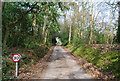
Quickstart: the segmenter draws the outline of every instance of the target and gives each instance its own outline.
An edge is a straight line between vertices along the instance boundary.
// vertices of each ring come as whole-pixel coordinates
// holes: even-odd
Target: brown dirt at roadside
[[[36,77],[39,78],[44,68],[45,70],[46,68],[47,67],[49,62],[47,62],[47,60],[51,55],[53,51],[54,47],[55,46],[51,47],[48,53],[41,59],[37,62],[37,63],[25,68],[21,67],[19,70],[19,74],[18,79],[33,79],[33,77],[36,78]]]

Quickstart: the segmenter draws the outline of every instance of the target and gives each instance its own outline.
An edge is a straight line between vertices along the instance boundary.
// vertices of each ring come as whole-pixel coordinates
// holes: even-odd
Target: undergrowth
[[[3,59],[2,66],[2,78],[5,79],[11,79],[15,78],[15,73],[14,75],[15,67],[15,62],[12,61],[12,55],[16,53],[19,53],[22,57],[20,61],[19,62],[19,69],[21,67],[25,68],[31,66],[31,64],[34,64],[47,54],[47,53],[49,49],[49,47],[45,46],[37,46],[33,47],[28,49],[29,48],[17,48],[11,49],[13,48],[9,49],[5,50],[7,49],[3,49],[3,53],[2,58]]]
[[[81,57],[85,59],[89,62],[93,64],[99,68],[101,68],[102,71],[106,72],[110,72],[115,75],[116,78],[120,80],[120,68],[119,70],[120,62],[120,57],[119,59],[120,52],[118,51],[110,51],[102,53],[102,50],[98,49],[93,49],[92,47],[81,45],[76,47],[72,45],[67,45],[66,47],[71,49],[74,54],[76,54],[76,55]]]

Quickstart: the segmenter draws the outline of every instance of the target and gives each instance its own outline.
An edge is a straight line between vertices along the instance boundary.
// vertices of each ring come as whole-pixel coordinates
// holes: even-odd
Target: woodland
[[[15,78],[14,74],[15,64],[16,63],[12,62],[11,58],[14,53],[18,53],[21,54],[22,58],[19,64],[20,67],[24,67],[24,68],[36,63],[39,59],[43,58],[48,51],[51,47],[56,45],[56,36],[57,38],[58,36],[61,41],[63,47],[64,46],[71,49],[73,53],[83,58],[92,63],[106,72],[110,72],[115,75],[115,78],[120,79],[120,72],[119,68],[120,64],[119,65],[120,59],[120,6],[120,1],[116,0],[117,1],[111,0],[107,2],[91,2],[83,0],[82,1],[70,2],[16,2],[2,2],[2,61],[3,59],[2,66],[2,78],[4,79],[8,79]]]

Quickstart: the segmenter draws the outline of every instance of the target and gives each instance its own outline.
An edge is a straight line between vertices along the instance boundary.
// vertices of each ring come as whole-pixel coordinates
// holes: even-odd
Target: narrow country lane
[[[41,78],[42,79],[92,79],[92,76],[91,76],[84,71],[77,63],[73,58],[72,60],[72,57],[68,54],[67,53],[62,47],[58,46],[57,45],[54,49],[54,50],[51,56],[48,60],[50,63],[48,65],[47,69],[44,71],[43,72]]]
[[[2,15],[1,18],[1,26],[0,30],[1,32],[0,36],[2,40],[0,43],[0,47],[1,53],[0,57],[1,61],[0,66],[0,71],[2,80],[15,81],[12,79],[23,81],[28,79],[31,81],[37,81],[41,80],[46,81],[46,79],[50,80],[54,80],[59,79],[64,81],[65,79],[69,80],[88,81],[94,81],[103,80],[107,81],[114,80],[120,81],[120,23],[120,0],[80,0],[53,0],[31,1],[23,0],[20,2],[8,2],[4,1],[0,3],[0,10]]]

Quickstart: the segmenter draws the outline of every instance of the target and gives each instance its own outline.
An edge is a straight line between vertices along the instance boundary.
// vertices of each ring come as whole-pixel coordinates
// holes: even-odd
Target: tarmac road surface
[[[52,55],[51,56],[48,60],[50,63],[49,63],[47,68],[42,74],[41,79],[93,79],[92,76],[91,76],[84,71],[81,67],[81,66],[77,64],[77,62],[73,59],[72,58],[68,53],[67,55],[67,52],[60,46],[56,46],[53,51]]]

